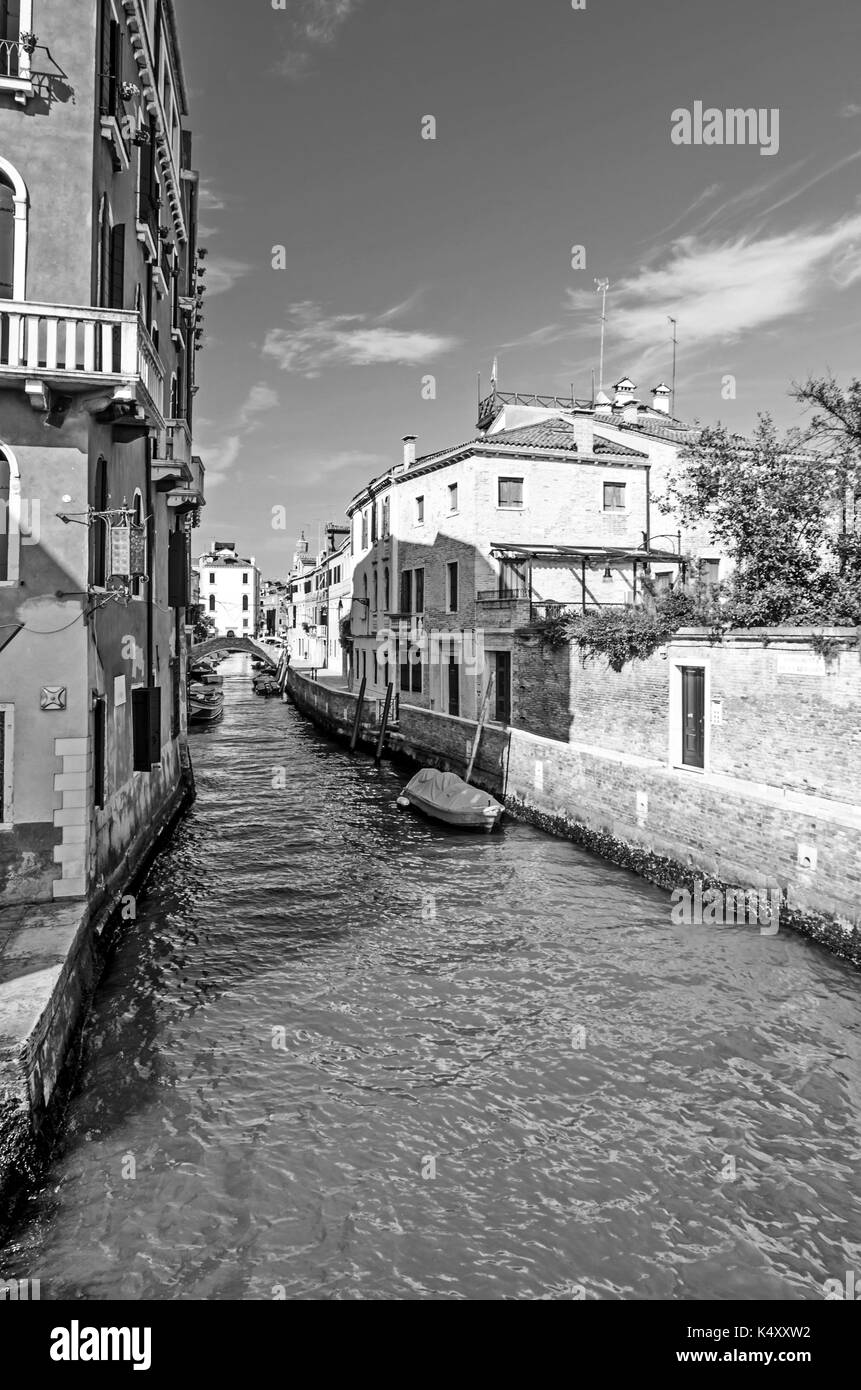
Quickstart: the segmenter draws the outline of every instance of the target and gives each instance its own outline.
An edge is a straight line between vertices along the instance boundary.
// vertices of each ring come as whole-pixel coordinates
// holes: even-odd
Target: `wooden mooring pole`
[[[354,752],[357,746],[359,737],[364,699],[366,687],[366,679],[364,676],[361,681],[358,698],[353,730],[350,745],[350,751]]]
[[[375,762],[379,763],[382,757],[383,749],[394,689],[393,683],[388,683],[378,738],[375,754]]]

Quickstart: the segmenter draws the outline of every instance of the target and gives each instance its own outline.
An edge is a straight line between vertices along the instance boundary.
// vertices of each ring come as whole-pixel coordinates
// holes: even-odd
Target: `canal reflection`
[[[246,657],[225,664],[225,720],[192,742],[200,799],[158,865],[97,994],[62,1150],[1,1256],[4,1276],[42,1278],[42,1298],[483,1298],[820,1299],[823,1281],[861,1268],[861,980],[848,968],[788,932],[769,939],[748,928],[673,927],[668,895],[576,848],[509,821],[496,837],[463,838],[394,807],[403,778],[324,739],[291,708],[252,696]]]

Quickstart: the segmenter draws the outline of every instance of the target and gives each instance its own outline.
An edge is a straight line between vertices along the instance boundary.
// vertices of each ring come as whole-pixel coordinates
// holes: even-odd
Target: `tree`
[[[831,591],[836,572],[829,569],[829,544],[833,502],[841,470],[838,461],[807,449],[797,430],[781,439],[770,416],[761,414],[751,442],[731,434],[722,426],[705,429],[680,461],[682,467],[668,479],[668,495],[662,504],[665,510],[674,510],[685,525],[706,524],[714,538],[722,543],[735,566],[727,596],[735,610],[727,615],[733,625],[812,621]]]
[[[807,439],[818,445],[824,445],[834,461],[835,473],[833,503],[834,511],[839,520],[839,530],[834,542],[840,576],[848,581],[861,582],[861,381],[853,378],[845,392],[832,375],[821,378],[809,378],[804,384],[794,383],[791,394],[798,402],[814,411],[807,432]]]

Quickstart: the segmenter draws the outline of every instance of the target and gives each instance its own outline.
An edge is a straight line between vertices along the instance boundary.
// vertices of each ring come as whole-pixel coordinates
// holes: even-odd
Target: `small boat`
[[[472,786],[455,773],[425,768],[416,774],[404,789],[396,804],[403,809],[412,806],[432,818],[454,826],[492,831],[499,822],[504,810],[503,806],[490,795]]]
[[[224,702],[211,702],[190,699],[188,709],[188,721],[190,725],[212,725],[218,722],[224,715]]]

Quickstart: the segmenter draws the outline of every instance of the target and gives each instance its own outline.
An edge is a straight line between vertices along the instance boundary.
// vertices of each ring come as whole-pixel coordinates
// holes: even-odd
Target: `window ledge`
[[[103,138],[109,142],[112,146],[114,161],[117,167],[126,170],[130,169],[130,157],[125,144],[119,124],[115,116],[102,116],[100,118],[101,133]]]
[[[32,81],[27,77],[0,77],[0,92],[10,92],[14,94],[14,100],[20,104],[25,105],[28,99],[35,95],[35,90]],[[5,828],[0,825],[0,829]]]

